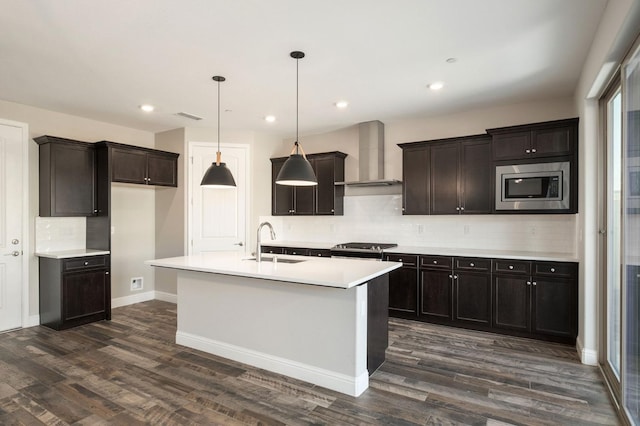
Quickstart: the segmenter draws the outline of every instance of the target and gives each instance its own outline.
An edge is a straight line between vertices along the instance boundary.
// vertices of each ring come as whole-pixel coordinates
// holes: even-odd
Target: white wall
[[[112,193],[112,211],[117,211],[112,223],[116,232],[112,236],[112,292],[115,298],[130,293],[128,280],[130,276],[145,276],[145,286],[153,289],[153,277],[145,274],[145,267],[138,261],[144,257],[152,258],[154,251],[154,212],[155,208],[153,190],[144,187],[127,189],[113,188]],[[152,147],[155,138],[152,133],[110,124],[0,100],[0,117],[29,124],[30,138],[47,134],[67,138],[90,142],[106,140],[141,146]],[[38,260],[33,254],[35,246],[35,219],[38,215],[38,145],[29,140],[29,236],[31,252],[27,254],[29,258],[29,316],[38,315]],[[132,260],[121,255],[121,249],[129,250],[127,231],[131,231],[133,226],[140,241],[136,246],[136,257]]]

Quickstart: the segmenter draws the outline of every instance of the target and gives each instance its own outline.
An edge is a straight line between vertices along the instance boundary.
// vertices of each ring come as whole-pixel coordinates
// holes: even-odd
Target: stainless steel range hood
[[[358,125],[359,135],[359,177],[358,181],[338,182],[335,185],[358,186],[362,187],[371,186],[387,186],[401,184],[401,181],[392,179],[384,179],[384,124],[376,119],[375,121],[363,122]]]

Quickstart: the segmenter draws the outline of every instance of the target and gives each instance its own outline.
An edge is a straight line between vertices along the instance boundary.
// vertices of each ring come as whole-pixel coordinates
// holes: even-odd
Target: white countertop
[[[347,289],[365,283],[371,279],[401,267],[402,263],[354,259],[321,258],[301,256],[276,255],[281,260],[291,259],[304,261],[297,263],[286,263],[282,261],[275,263],[265,260],[258,264],[255,260],[247,260],[248,254],[237,252],[213,252],[188,256],[151,260],[144,262],[152,266],[183,270],[245,277]]]
[[[73,250],[51,251],[36,252],[35,255],[39,257],[44,257],[48,258],[59,259],[79,257],[93,256],[102,255],[107,255],[111,252],[107,250],[83,249],[75,249]]]
[[[535,252],[511,250],[495,250],[491,249],[485,250],[478,249],[450,248],[424,247],[408,246],[400,246],[390,249],[384,250],[385,253],[401,253],[423,255],[436,255],[466,257],[497,258],[520,260],[555,261],[578,262],[578,258],[571,254],[566,253],[544,252]]]

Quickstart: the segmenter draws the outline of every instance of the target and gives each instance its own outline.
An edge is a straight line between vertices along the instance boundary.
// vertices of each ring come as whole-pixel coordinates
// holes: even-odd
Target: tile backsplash
[[[35,248],[36,252],[58,251],[69,250],[82,249],[86,248],[86,217],[36,217],[35,228],[35,237],[36,241]]]
[[[279,240],[334,243],[352,241],[391,242],[406,246],[530,251],[575,254],[577,249],[577,215],[560,214],[556,215],[464,215],[402,216],[402,196],[398,194],[385,195],[345,196],[344,216],[264,216],[259,219],[269,221],[274,225]]]

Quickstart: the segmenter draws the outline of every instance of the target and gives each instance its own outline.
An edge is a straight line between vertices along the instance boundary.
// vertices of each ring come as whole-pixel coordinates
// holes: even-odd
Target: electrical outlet
[[[417,227],[417,233],[419,234],[423,234],[424,232],[424,225],[422,224],[418,224]]]
[[[470,226],[468,225],[464,225],[464,235],[469,235],[470,231]]]
[[[130,287],[131,291],[135,291],[142,290],[143,288],[143,277],[134,277],[136,278],[131,278],[131,283]]]

